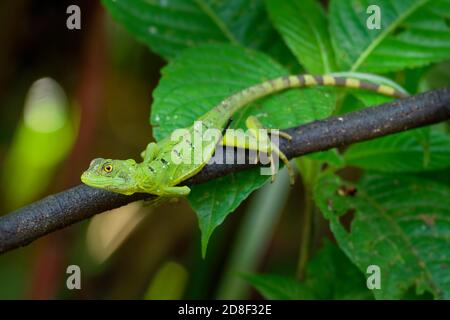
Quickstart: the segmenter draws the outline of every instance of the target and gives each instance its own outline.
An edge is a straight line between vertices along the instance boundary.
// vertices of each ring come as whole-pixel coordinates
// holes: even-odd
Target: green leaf
[[[351,260],[365,273],[369,265],[376,265],[380,267],[381,275],[381,288],[373,291],[376,298],[387,299],[400,299],[413,290],[418,295],[430,293],[436,298],[448,299],[450,295],[450,258],[449,254],[450,240],[450,187],[414,176],[370,174],[365,176],[355,187],[356,194],[343,192],[354,186],[331,174],[322,175],[316,185],[315,192],[316,202],[326,218],[330,221],[330,227],[339,245]],[[352,218],[350,225],[347,221]]]
[[[292,278],[274,274],[246,274],[242,276],[254,286],[263,297],[270,300],[310,300],[315,299],[313,292],[305,285]]]
[[[330,26],[332,41],[341,69],[354,71],[359,70],[374,72],[388,72],[417,67],[450,58],[450,27],[447,20],[450,15],[450,0],[404,0],[400,1],[382,0],[352,0],[346,1],[332,0],[330,6]],[[378,5],[381,12],[381,28],[371,30],[367,28],[366,22],[369,16],[366,12],[369,5]]]
[[[428,179],[439,183],[444,184],[450,187],[450,168],[440,170],[416,173],[417,176],[421,178]]]
[[[205,256],[209,239],[217,226],[221,225],[229,213],[234,211],[240,204],[244,200],[255,190],[263,186],[267,182],[268,177],[260,174],[259,169],[252,169],[247,171],[238,172],[198,185],[191,187],[191,192],[188,196],[188,200],[196,212],[198,217],[200,229],[202,233],[201,240],[202,255]]]
[[[349,165],[357,166],[361,168],[385,172],[411,172],[439,170],[450,166],[450,136],[441,132],[433,131],[429,132],[430,136],[426,142],[419,141],[420,133],[422,129],[400,133],[356,144],[350,146],[344,155],[345,162]],[[424,153],[424,143],[426,143],[428,153]]]
[[[162,70],[162,77],[158,86],[153,93],[153,100],[151,121],[155,138],[159,140],[167,136],[175,129],[189,126],[198,118],[228,96],[250,86],[272,78],[287,74],[287,70],[263,53],[231,45],[217,44],[190,49],[182,53]],[[311,89],[295,89],[263,99],[247,107],[233,117],[232,128],[243,127],[248,114],[256,115],[266,127],[289,127],[329,116],[334,108],[335,96],[326,90]],[[254,190],[267,181],[267,176],[259,176],[259,168],[254,171],[249,171],[224,177],[218,181],[211,181],[198,186],[193,186],[189,201],[197,214],[202,232],[202,250],[205,252],[209,237],[215,228],[222,223],[225,217],[232,211]],[[221,201],[216,204],[217,196]]]
[[[357,99],[363,103],[363,107],[376,106],[389,102],[393,101],[394,99],[395,98],[383,95],[382,95],[372,92],[364,91],[360,90],[362,91],[353,90],[352,95],[356,97]]]
[[[337,149],[330,149],[330,150],[312,153],[312,154],[305,155],[305,157],[315,160],[327,163],[327,164],[332,166],[336,168],[340,168],[344,166],[345,162],[342,156],[338,151]]]
[[[421,80],[419,86],[421,91],[426,91],[438,88],[447,86],[450,82],[450,61],[446,61],[432,67]]]
[[[103,0],[104,4],[115,20],[119,22],[132,34],[139,40],[146,44],[155,52],[168,59],[175,57],[183,49],[211,42],[225,42],[238,43],[249,47],[270,49],[279,46],[280,40],[275,31],[268,20],[263,2],[259,0],[238,0],[232,1],[196,0]]]
[[[360,271],[338,247],[325,239],[324,247],[312,258],[308,265],[306,277],[306,283],[314,293],[317,299],[369,299],[373,299],[373,295],[371,291],[367,289],[365,276]]]
[[[169,135],[174,129],[189,126],[202,115],[214,107],[225,98],[247,87],[284,75],[288,74],[287,70],[265,54],[236,46],[223,44],[207,45],[187,50],[161,70],[162,76],[157,88],[153,92],[153,99],[151,121],[155,138],[159,140]],[[291,127],[317,119],[328,117],[333,111],[336,96],[324,88],[303,88],[289,90],[282,93],[272,95],[253,104],[235,115],[231,127],[244,127],[246,117],[251,114],[258,117],[263,124],[268,127]]]
[[[248,280],[266,299],[287,299],[291,300],[306,299],[373,299],[373,295],[371,291],[367,289],[365,277],[358,269],[345,255],[338,247],[326,241],[323,248],[318,252],[308,264],[306,279],[303,283],[292,278],[276,275],[267,274],[253,275],[244,275],[244,278]]]
[[[300,63],[306,68],[308,72],[319,74],[328,73],[335,69],[334,64],[334,60],[330,37],[328,33],[328,20],[323,10],[318,2],[311,0],[294,0],[290,1],[266,0],[267,8],[270,16],[273,21],[276,28],[280,33],[288,46],[297,58]]]

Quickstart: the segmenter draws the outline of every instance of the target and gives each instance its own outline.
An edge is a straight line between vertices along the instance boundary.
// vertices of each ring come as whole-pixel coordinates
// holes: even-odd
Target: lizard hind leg
[[[265,129],[255,116],[249,116],[246,121],[246,125],[249,130],[249,134],[244,141],[234,139],[236,138],[225,135],[222,141],[222,145],[236,147],[251,150],[253,150],[267,154],[270,162],[270,167],[272,178],[272,182],[274,181],[276,176],[275,157],[277,157],[283,161],[287,168],[291,184],[294,184],[295,180],[295,173],[286,156],[282,151],[280,151],[276,144],[272,142],[270,136],[276,135],[284,138],[290,140],[293,138],[287,133],[272,129]]]
[[[272,182],[275,178],[275,169],[274,162],[275,164],[274,154],[283,161],[287,168],[291,184],[295,184],[295,174],[294,170],[285,154],[280,150],[276,144],[274,144],[268,134],[272,135],[276,135],[292,141],[292,137],[288,134],[279,130],[269,129],[265,129],[256,117],[250,115],[246,120],[246,125],[249,130],[250,134],[255,137],[258,142],[258,144],[262,144],[264,150],[264,145],[268,146],[265,148],[270,159],[271,170],[272,174]]]

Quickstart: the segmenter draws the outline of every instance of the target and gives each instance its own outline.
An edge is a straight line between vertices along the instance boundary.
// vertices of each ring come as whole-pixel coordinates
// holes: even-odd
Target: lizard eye
[[[112,165],[108,164],[109,165],[105,165],[103,168],[103,170],[107,173],[109,173],[113,171],[113,169]]]

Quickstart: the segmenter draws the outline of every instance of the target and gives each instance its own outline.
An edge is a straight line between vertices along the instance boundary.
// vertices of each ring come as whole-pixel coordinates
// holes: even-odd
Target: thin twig
[[[444,121],[450,118],[450,87],[431,91],[401,100],[331,118],[284,130],[294,137],[291,142],[281,139],[279,148],[291,159],[305,154],[342,146],[426,125]],[[122,206],[131,202],[147,198],[146,194],[137,194],[130,196],[126,196],[81,185],[72,188],[57,194],[49,196],[0,218],[0,253],[8,251],[28,244],[34,240],[49,233],[90,217],[96,214]],[[240,164],[226,165],[212,164],[206,166],[201,172],[187,181],[187,185],[201,183],[234,172],[248,168],[253,164]]]

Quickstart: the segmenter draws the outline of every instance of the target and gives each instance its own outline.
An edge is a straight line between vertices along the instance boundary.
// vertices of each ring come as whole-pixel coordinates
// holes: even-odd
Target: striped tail
[[[315,86],[319,85],[326,86],[332,86],[350,88],[366,90],[378,93],[383,95],[390,96],[397,98],[404,98],[408,95],[392,87],[385,85],[381,84],[377,84],[370,82],[348,77],[336,77],[327,75],[323,76],[300,75],[298,76],[287,76],[288,80],[286,81],[291,81],[298,82],[298,87],[307,86]]]
[[[260,84],[252,86],[233,95],[222,101],[218,106],[220,112],[234,113],[247,104],[253,101],[276,92],[291,88],[295,88],[319,86],[344,87],[345,88],[360,89],[374,92],[382,95],[391,96],[397,98],[406,98],[408,95],[392,87],[382,84],[377,84],[370,82],[348,77],[341,77],[328,75],[320,76],[306,75],[295,75],[285,76],[266,81]]]

